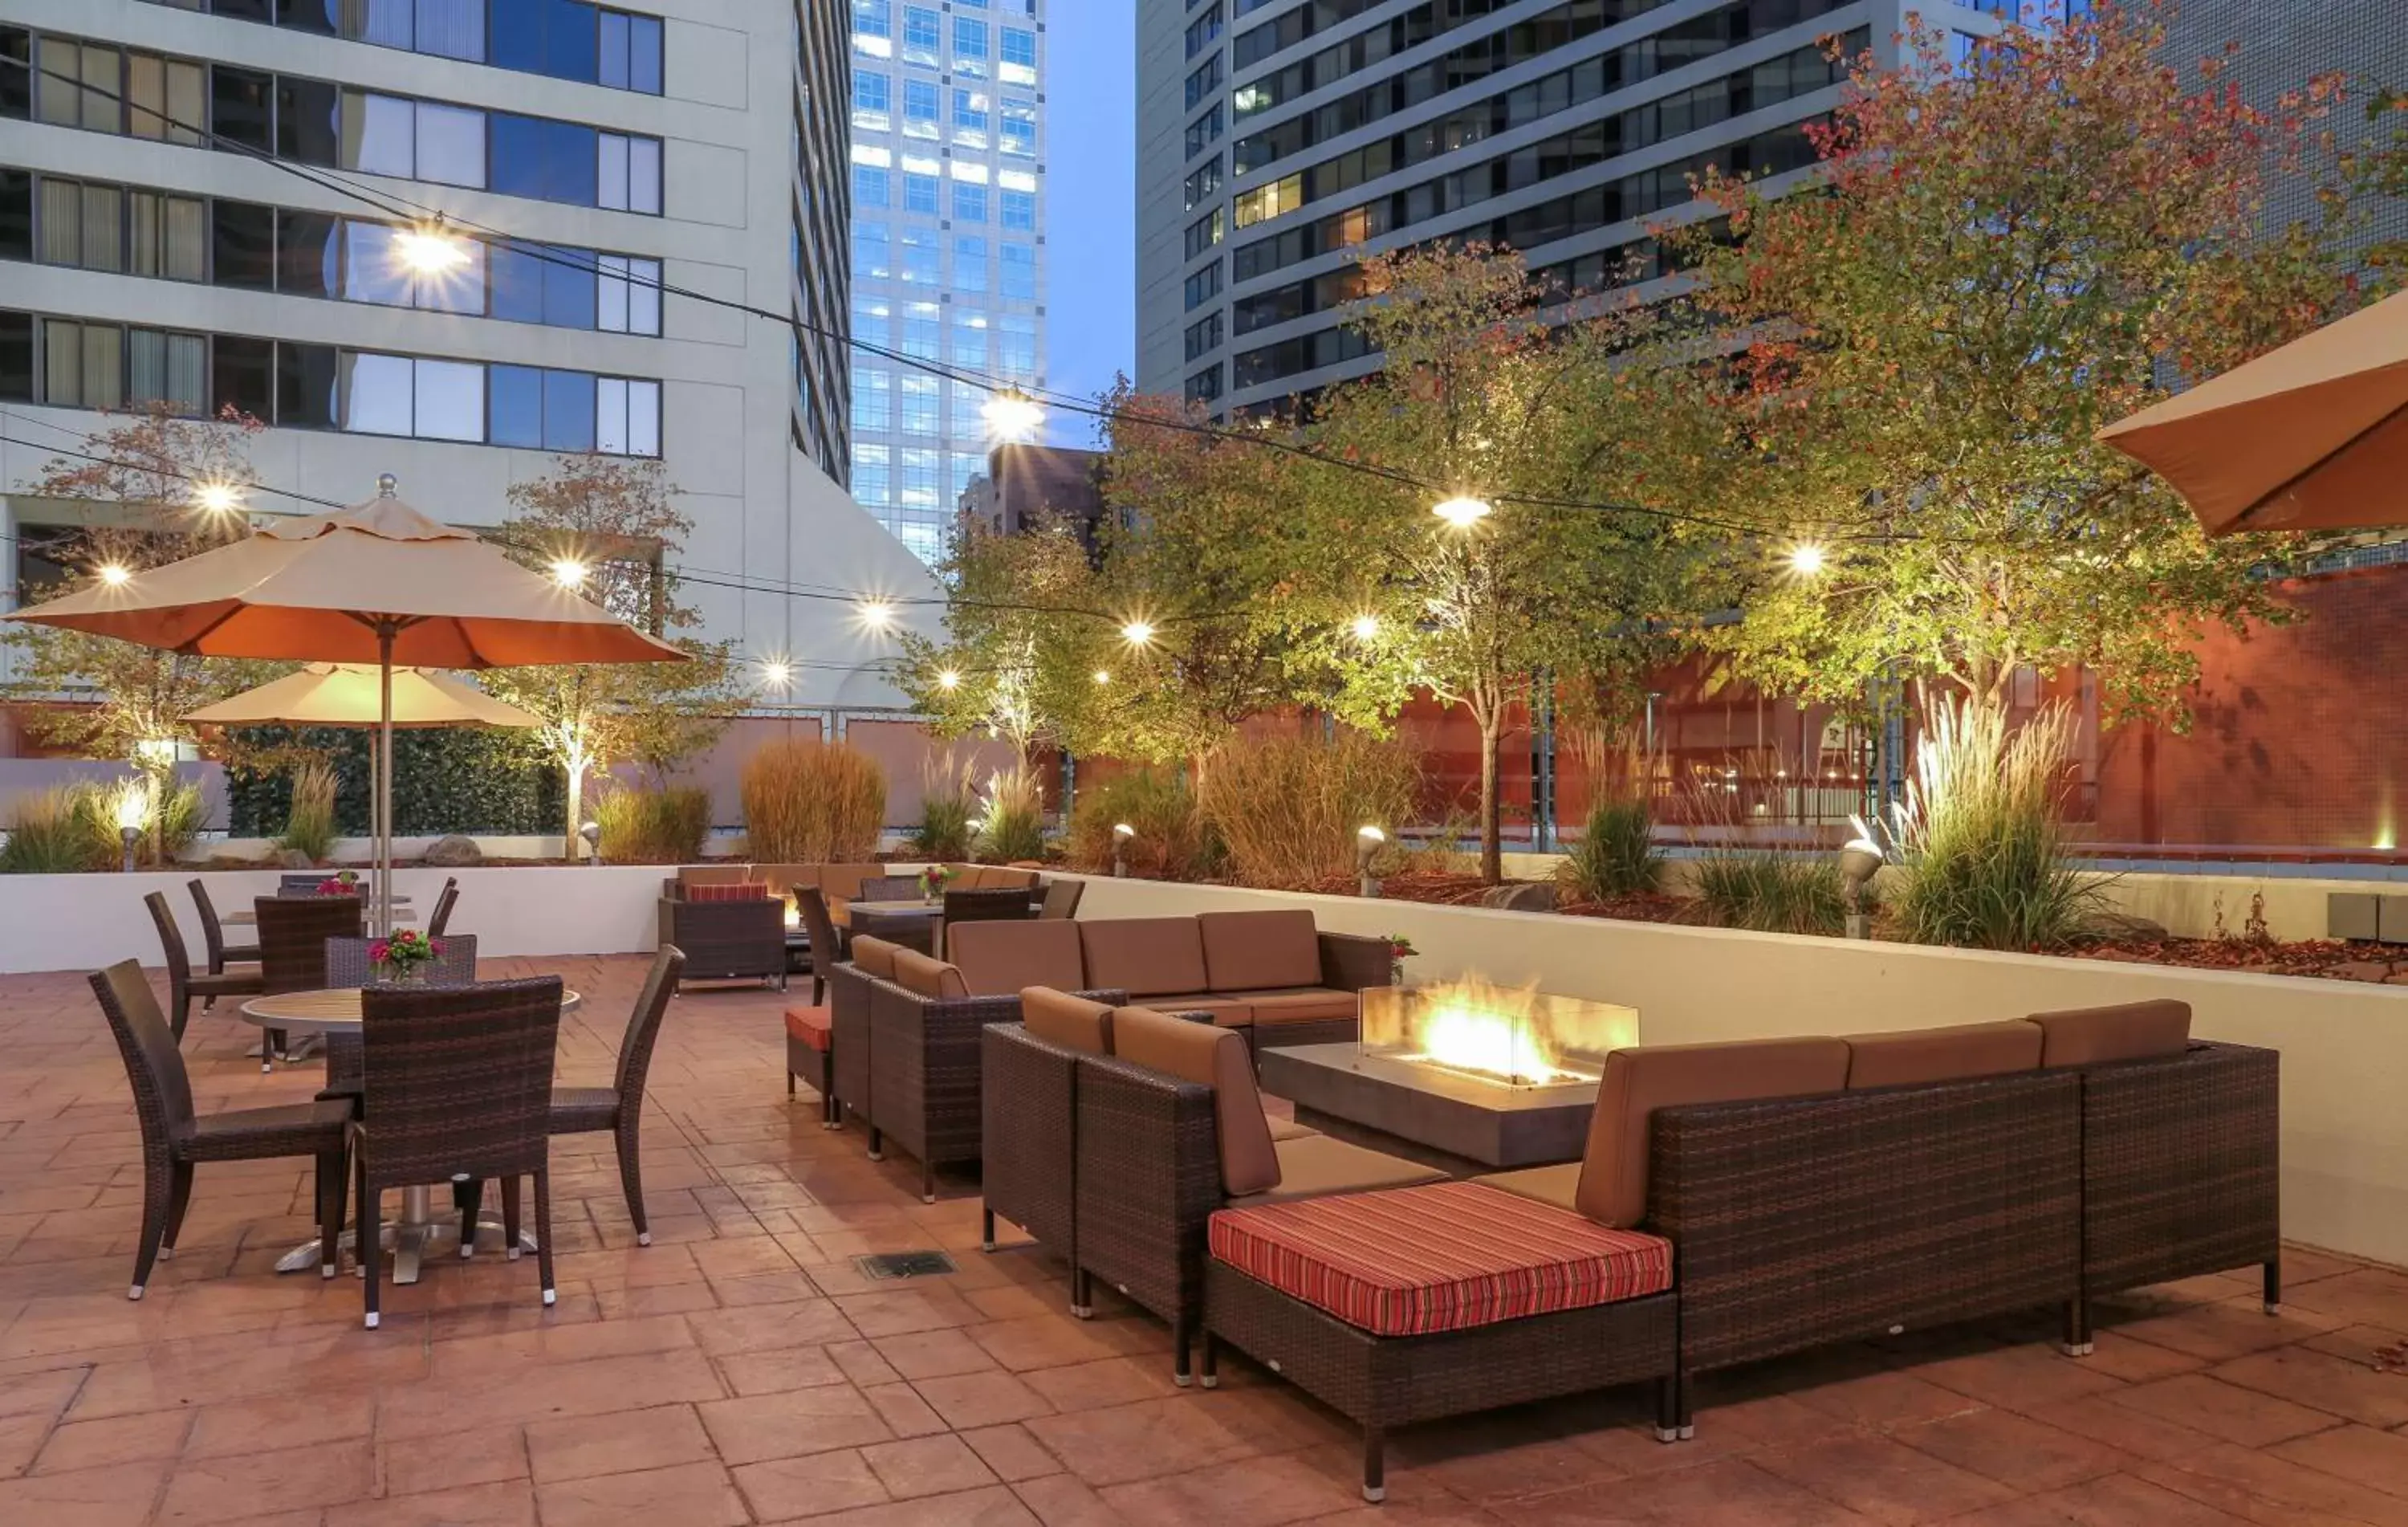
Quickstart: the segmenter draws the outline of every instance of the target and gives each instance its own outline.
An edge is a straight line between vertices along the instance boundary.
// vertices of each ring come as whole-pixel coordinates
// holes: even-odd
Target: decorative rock
[[[427,866],[445,867],[475,866],[481,863],[483,856],[475,842],[469,837],[455,834],[443,837],[428,847],[422,857],[422,862]]]
[[[1553,883],[1510,883],[1491,887],[1482,894],[1480,904],[1484,908],[1527,912],[1554,912],[1556,901],[1556,890]]]
[[[273,862],[280,868],[286,870],[308,870],[315,867],[315,862],[310,856],[296,849],[284,849],[274,855]]]
[[[2115,912],[2100,915],[2092,920],[2090,930],[2102,938],[2120,943],[2151,944],[2166,942],[2172,937],[2170,930],[2162,924],[2147,917],[2128,913]]]

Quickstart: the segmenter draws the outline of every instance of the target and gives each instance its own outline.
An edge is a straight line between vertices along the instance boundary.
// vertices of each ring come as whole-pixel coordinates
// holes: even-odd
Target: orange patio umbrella
[[[399,499],[390,474],[380,478],[380,497],[345,511],[274,523],[245,539],[17,612],[10,619],[70,628],[197,655],[374,664],[379,673],[377,912],[380,928],[389,926],[391,881],[391,766],[394,670],[397,665],[448,669],[684,660],[680,649],[632,627],[568,589],[513,562],[497,548],[421,513]]]
[[[2408,293],[2374,304],[2103,429],[2098,439],[2155,470],[2181,494],[2211,536],[2251,530],[2331,530],[2408,525]]]

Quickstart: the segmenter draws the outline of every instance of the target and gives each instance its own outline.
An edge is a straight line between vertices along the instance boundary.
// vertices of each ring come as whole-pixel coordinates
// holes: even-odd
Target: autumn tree
[[[938,735],[949,738],[985,735],[1009,742],[1026,765],[1040,746],[1062,743],[1091,702],[1092,672],[1105,650],[1094,607],[1096,582],[1086,551],[1068,526],[1048,523],[1022,534],[1004,535],[967,526],[956,535],[937,572],[949,596],[940,639],[903,631],[896,681],[916,708],[932,716]]]
[[[480,677],[487,689],[539,719],[534,736],[547,756],[564,770],[566,846],[572,857],[583,816],[585,784],[592,774],[628,762],[661,775],[710,745],[724,730],[738,699],[732,641],[706,641],[685,632],[697,624],[697,612],[679,601],[679,581],[670,561],[694,524],[675,504],[676,491],[659,462],[593,454],[561,455],[549,475],[509,486],[510,514],[496,535],[513,559],[566,582],[616,617],[667,640],[687,654],[688,661],[491,669]]]
[[[2293,148],[2326,83],[2271,116],[2248,108],[2213,61],[2194,93],[2161,58],[2163,32],[2147,5],[2099,7],[2099,18],[1980,41],[1952,64],[1946,32],[1917,28],[1894,71],[1860,60],[1828,127],[1814,128],[1821,184],[1771,200],[1745,182],[1710,174],[1702,192],[1727,223],[1672,235],[1728,362],[1674,368],[1697,402],[1722,419],[1716,447],[1658,482],[1669,501],[1754,527],[1737,620],[1705,633],[1744,679],[1807,699],[1852,702],[1885,672],[1993,695],[2020,667],[2096,669],[2118,710],[2174,714],[2197,667],[2187,639],[2207,625],[2281,617],[2267,585],[2248,573],[2270,551],[2263,537],[2208,541],[2171,491],[2093,437],[2186,378],[2214,374],[2329,318],[2344,290],[2316,228],[2258,230],[2264,176]]]

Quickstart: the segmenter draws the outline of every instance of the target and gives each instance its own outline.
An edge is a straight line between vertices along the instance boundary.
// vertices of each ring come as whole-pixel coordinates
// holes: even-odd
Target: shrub
[[[1354,873],[1357,860],[1357,832],[1367,823],[1393,832],[1411,815],[1419,782],[1419,768],[1411,754],[1394,744],[1350,731],[1332,740],[1289,738],[1233,742],[1214,755],[1198,802],[1204,819],[1226,846],[1235,875],[1249,885],[1296,887]]]
[[[757,861],[798,863],[861,862],[875,856],[884,826],[887,784],[882,767],[866,754],[841,742],[779,741],[762,745],[746,761],[740,781],[750,856]]]
[[[711,810],[709,791],[697,786],[658,788],[622,785],[606,790],[595,806],[595,818],[600,828],[599,852],[606,860],[615,863],[687,863],[699,857],[710,825]]]
[[[996,864],[1009,864],[1019,859],[1039,859],[1045,857],[1045,791],[1035,770],[1024,763],[999,770],[987,777],[985,799],[979,803],[979,850]]]
[[[970,857],[973,840],[972,823],[978,814],[978,801],[969,779],[969,764],[949,753],[923,763],[922,821],[911,836],[911,848],[917,856],[934,861],[961,861]]]
[[[1452,808],[1438,828],[1416,843],[1392,841],[1387,851],[1375,861],[1375,870],[1382,874],[1466,875],[1478,872],[1476,851],[1480,834],[1474,815],[1460,807]]]
[[[159,805],[154,830],[162,862],[174,862],[197,838],[205,818],[205,804],[201,789],[196,783],[187,783],[169,789]]]
[[[1637,798],[1603,800],[1593,806],[1580,839],[1568,851],[1561,878],[1579,900],[1598,900],[1655,890],[1660,882],[1664,861],[1652,840],[1653,815],[1647,801]]]
[[[2061,770],[2071,739],[2072,718],[2063,705],[2050,705],[2020,727],[2010,727],[2003,706],[1968,699],[1935,707],[1918,748],[1907,800],[1894,902],[1901,933],[1914,942],[1997,949],[2060,948],[2086,931],[2103,907],[2103,882],[2071,866],[2060,811]]]
[[[1826,856],[1792,856],[1758,850],[1716,848],[1698,862],[1696,893],[1709,922],[1717,926],[1756,930],[1836,936],[1845,930],[1845,889],[1835,859]]]
[[[1109,872],[1114,860],[1114,825],[1125,823],[1136,830],[1124,850],[1130,873],[1158,878],[1187,879],[1201,874],[1207,860],[1205,832],[1191,793],[1179,779],[1140,769],[1079,790],[1070,818],[1068,849],[1071,862],[1086,870]]]
[[[18,797],[10,810],[7,843],[0,848],[0,873],[67,873],[103,869],[116,860],[119,851],[113,840],[106,852],[97,852],[87,800],[99,793],[88,784],[56,787]]]
[[[337,836],[336,800],[339,781],[336,768],[328,762],[314,760],[304,763],[293,772],[290,808],[284,830],[274,842],[278,849],[301,853],[314,863],[327,858]]]

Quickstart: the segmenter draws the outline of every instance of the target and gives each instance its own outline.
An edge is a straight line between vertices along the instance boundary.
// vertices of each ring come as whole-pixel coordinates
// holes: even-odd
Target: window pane
[[[543,36],[545,18],[541,7],[531,0],[507,0],[492,7],[490,38],[491,61],[500,67],[541,73],[543,62]]]
[[[331,167],[338,164],[340,146],[340,91],[333,83],[281,75],[276,81],[276,130],[278,157],[309,165]]]
[[[282,209],[278,215],[277,247],[278,290],[288,295],[334,296],[341,295],[339,220],[330,214]]]
[[[115,272],[124,268],[123,194],[118,186],[83,186],[81,201],[81,264],[88,269]]]
[[[217,65],[211,71],[211,129],[215,137],[265,152],[273,151],[275,146],[272,129],[272,83],[269,75]]]
[[[532,250],[497,244],[490,249],[489,278],[492,291],[491,316],[518,322],[541,323],[543,310],[543,279],[546,266]]]
[[[31,34],[20,28],[0,27],[0,117],[22,120],[32,116],[36,77],[32,71],[33,40]],[[31,385],[31,333],[29,318],[25,322],[25,375],[28,391]]]
[[[43,358],[43,400],[61,406],[73,406],[82,399],[82,352],[80,324],[47,318],[41,322]]]
[[[610,209],[629,209],[628,174],[630,140],[624,136],[606,133],[599,136],[597,179],[599,191],[597,206]]]
[[[166,371],[166,336],[160,331],[136,328],[130,331],[127,339],[126,357],[129,399],[137,406],[168,401]]]
[[[202,412],[206,394],[207,343],[202,336],[172,334],[167,337],[166,400],[181,414],[195,415]]]
[[[331,36],[337,33],[337,7],[335,0],[276,0],[276,26]]]
[[[414,277],[398,253],[396,242],[400,230],[385,224],[346,219],[342,240],[344,278],[340,294],[349,300],[401,307],[412,305]]]
[[[45,36],[38,40],[37,74],[30,76],[38,105],[37,121],[73,127],[79,123],[80,93],[68,81],[79,77],[81,50],[72,41]],[[14,68],[0,71],[14,76]]]
[[[409,50],[415,46],[414,0],[343,0],[341,34],[346,36],[395,49]]]
[[[553,326],[586,329],[595,327],[597,300],[593,252],[584,250],[564,249],[552,252],[552,259],[543,263],[544,296],[542,323]]]
[[[630,89],[659,95],[664,90],[664,28],[660,18],[634,17],[630,19]]]
[[[275,424],[283,426],[332,428],[337,417],[336,401],[339,371],[337,353],[333,346],[279,343],[277,351],[277,396]]]
[[[626,455],[626,414],[628,383],[622,379],[598,379],[595,387],[595,449],[602,454]]]
[[[160,275],[161,214],[158,196],[155,193],[129,190],[125,194],[128,254],[128,267],[134,274],[153,277]]]
[[[486,59],[485,0],[416,0],[416,51],[475,62]]]
[[[415,170],[415,105],[409,100],[351,90],[342,97],[342,167],[402,178],[412,178]]]
[[[126,130],[131,137],[163,140],[167,131],[167,110],[165,97],[165,62],[156,55],[136,53],[128,60],[125,78]]]
[[[207,112],[204,101],[204,73],[200,65],[171,61],[166,65],[168,125],[166,137],[171,143],[197,147],[203,140],[202,131]]]
[[[414,434],[423,439],[482,440],[485,416],[484,367],[479,364],[420,359],[415,364],[415,403]]]
[[[342,427],[351,432],[405,436],[411,434],[414,387],[413,364],[409,357],[347,352],[340,357]]]
[[[556,78],[590,82],[597,79],[597,31],[595,7],[580,0],[521,0],[537,5],[544,11],[545,51],[542,72]]]
[[[480,315],[485,313],[488,252],[484,243],[472,241],[466,245],[467,261],[446,272],[418,275],[416,284],[416,305],[423,310]]]
[[[205,279],[208,236],[206,205],[197,198],[169,196],[163,199],[165,216],[162,227],[161,270],[164,275],[174,280],[198,281]]]
[[[629,140],[629,207],[633,211],[657,215],[662,209],[662,143],[656,138],[639,137]]]
[[[122,113],[121,100],[122,82],[120,54],[117,49],[86,43],[81,50],[81,78],[84,83],[80,125],[90,129],[112,133],[122,132]]]
[[[30,259],[34,257],[34,185],[32,174],[26,170],[0,168],[0,259]]]
[[[628,89],[628,16],[621,12],[604,11],[599,14],[599,48],[598,80],[602,85],[621,89]]]
[[[71,267],[80,265],[81,203],[82,187],[79,181],[47,177],[40,184],[40,258],[43,263]]]
[[[123,331],[114,325],[90,324],[81,327],[82,397],[85,408],[112,409],[123,406]]]
[[[661,265],[658,260],[630,259],[627,263],[631,280],[628,299],[628,330],[632,333],[656,336],[662,332],[660,280]]]
[[[275,397],[274,372],[275,345],[271,340],[221,336],[213,341],[213,385],[208,399],[210,412],[217,413],[231,406],[242,414],[264,421],[273,419]]]
[[[273,290],[276,283],[274,247],[275,211],[267,207],[217,199],[210,207],[213,266],[215,284],[262,291]]]
[[[627,263],[624,256],[601,256],[598,261],[596,327],[609,332],[626,332],[628,327],[628,289],[625,274]]]
[[[592,451],[595,447],[595,377],[584,373],[553,370],[544,373],[543,421],[543,447],[554,451]]]
[[[627,424],[628,454],[635,456],[657,457],[660,454],[659,384],[653,382],[631,381],[627,383]]]
[[[448,184],[482,188],[486,180],[485,115],[482,111],[421,101],[416,108],[416,173],[418,179]]]
[[[543,442],[542,430],[543,373],[537,367],[494,365],[487,368],[490,423],[487,439],[490,443],[539,449]]]

